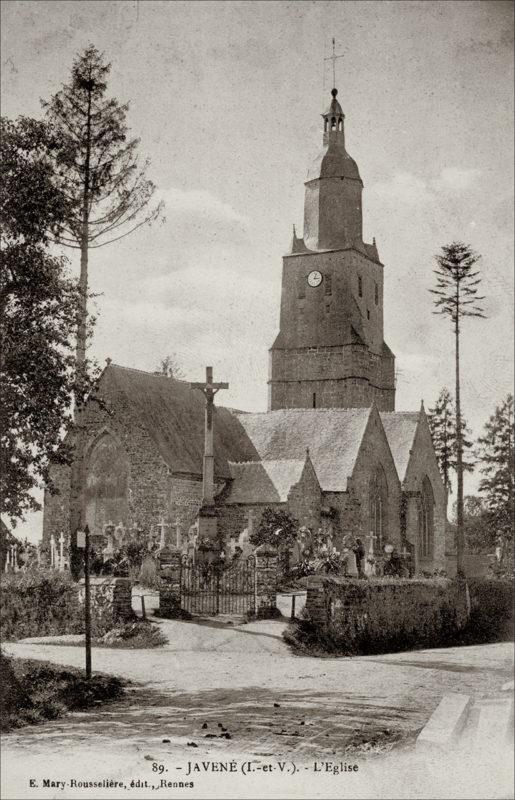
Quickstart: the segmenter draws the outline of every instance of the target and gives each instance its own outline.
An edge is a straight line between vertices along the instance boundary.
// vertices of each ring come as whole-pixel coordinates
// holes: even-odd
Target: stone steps
[[[514,710],[513,694],[503,688],[504,694],[476,700],[465,694],[451,693],[444,696],[419,735],[416,743],[417,749],[439,749],[444,750],[453,744],[471,751],[482,751],[486,745],[491,749],[501,749],[513,742]]]

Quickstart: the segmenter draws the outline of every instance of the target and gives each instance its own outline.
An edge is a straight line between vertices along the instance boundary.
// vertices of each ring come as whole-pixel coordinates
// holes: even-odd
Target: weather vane
[[[328,57],[324,58],[324,88],[325,86],[325,62],[332,61],[333,83],[331,88],[335,88],[336,84],[336,76],[335,74],[336,60],[344,57],[344,54],[335,54],[335,39],[333,36],[332,41],[332,55]]]

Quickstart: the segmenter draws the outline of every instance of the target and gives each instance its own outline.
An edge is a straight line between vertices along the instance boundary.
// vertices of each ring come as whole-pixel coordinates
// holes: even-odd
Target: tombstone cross
[[[374,543],[378,538],[378,536],[372,531],[370,531],[369,537],[368,537],[370,541],[369,548],[369,553],[373,555],[374,549]]]
[[[50,539],[50,554],[51,568],[55,570],[56,552],[56,545],[54,535],[52,532]]]
[[[205,383],[191,383],[190,386],[203,392],[206,400],[205,413],[205,441],[203,463],[203,493],[202,506],[211,506],[214,502],[214,455],[213,432],[213,419],[214,397],[217,392],[221,389],[228,389],[230,384],[223,382],[217,383],[213,383],[213,368],[209,366],[206,369],[206,379]]]
[[[59,571],[64,571],[64,549],[65,537],[62,531],[59,538]]]

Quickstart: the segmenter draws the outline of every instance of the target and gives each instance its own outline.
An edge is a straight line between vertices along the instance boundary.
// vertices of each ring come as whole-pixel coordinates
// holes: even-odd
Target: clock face
[[[310,272],[307,278],[307,281],[310,287],[317,287],[321,284],[322,280],[322,275],[320,271],[316,270]]]

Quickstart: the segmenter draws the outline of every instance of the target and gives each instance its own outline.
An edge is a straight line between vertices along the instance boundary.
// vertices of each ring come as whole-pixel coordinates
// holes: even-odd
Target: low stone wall
[[[277,602],[278,560],[278,552],[274,547],[267,545],[262,545],[255,550],[256,566],[256,613],[258,617],[264,617],[273,613],[276,609]]]
[[[91,616],[93,629],[97,633],[105,632],[119,624],[132,620],[135,615],[132,609],[132,582],[129,578],[115,577],[90,577]],[[85,583],[83,578],[77,586],[79,603],[83,605],[85,598]]]
[[[404,580],[384,578],[364,580],[318,577],[310,580],[307,590],[306,612],[310,621],[324,639],[343,652],[384,652],[407,649],[417,644],[435,644],[455,634],[466,625],[470,606],[468,591],[464,583],[445,579],[428,579]]]

